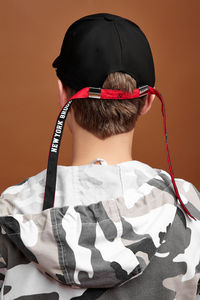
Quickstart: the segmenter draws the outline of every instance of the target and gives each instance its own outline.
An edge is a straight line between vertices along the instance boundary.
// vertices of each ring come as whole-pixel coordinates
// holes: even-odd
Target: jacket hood
[[[42,203],[41,199],[44,192],[45,171],[29,179],[20,185],[9,188],[3,193],[0,205],[0,223],[3,231],[15,245],[43,274],[71,287],[92,288],[107,288],[122,284],[126,281],[142,274],[154,256],[163,256],[168,254],[158,252],[161,244],[165,242],[166,235],[174,219],[177,209],[177,205],[171,184],[170,176],[165,171],[153,169],[146,165],[138,162],[133,161],[112,166],[92,164],[78,167],[58,167],[58,179],[55,204],[53,208],[41,211]],[[35,196],[36,206],[29,207],[29,197],[33,200]]]

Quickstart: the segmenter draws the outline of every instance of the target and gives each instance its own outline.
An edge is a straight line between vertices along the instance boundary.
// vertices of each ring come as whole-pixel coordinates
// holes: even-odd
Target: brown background
[[[58,54],[64,34],[68,26],[78,18],[88,14],[100,12],[109,12],[129,18],[139,24],[146,34],[150,42],[155,61],[156,75],[156,88],[161,91],[166,103],[168,135],[172,162],[176,177],[180,177],[193,182],[199,190],[200,186],[199,149],[199,113],[200,109],[199,92],[199,70],[200,64],[199,55],[200,51],[199,32],[199,14],[200,4],[199,0],[183,1],[139,0],[114,0],[41,0],[1,0],[0,17],[1,44],[0,53],[1,69],[0,110],[1,114],[0,121],[1,135],[0,150],[1,160],[0,191],[29,177],[46,168],[48,150],[52,132],[59,108],[57,97],[57,85],[55,73],[51,66],[52,61]],[[157,98],[150,113],[142,118],[137,126],[134,145],[134,159],[140,160],[158,168],[168,169],[165,151],[159,100]],[[66,127],[59,164],[70,164],[71,154],[71,137]]]

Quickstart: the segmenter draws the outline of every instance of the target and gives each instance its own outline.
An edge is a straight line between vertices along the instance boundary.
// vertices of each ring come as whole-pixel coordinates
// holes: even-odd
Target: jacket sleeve
[[[6,254],[3,252],[5,252],[3,248],[4,247],[3,245],[3,241],[2,237],[3,237],[1,226],[0,227],[0,292],[1,294],[1,290],[3,286],[5,276],[7,269],[7,265],[5,260],[5,256],[3,258],[3,253]]]
[[[200,295],[200,280],[198,281],[197,290],[197,295]],[[196,299],[198,299],[197,297]],[[200,300],[200,297],[199,298]]]
[[[188,249],[190,248],[192,252],[188,251],[188,255],[190,252],[191,259],[190,257],[191,262],[193,256],[195,260],[195,265],[193,265],[194,270],[193,271],[195,274],[196,278],[194,278],[195,282],[195,285],[197,282],[196,292],[196,296],[195,300],[200,300],[200,263],[199,259],[200,253],[200,249],[198,240],[200,240],[200,194],[199,192],[194,185],[182,179],[177,179],[176,181],[180,195],[185,205],[190,212],[196,219],[196,221],[192,220],[192,222],[188,217],[186,225],[191,233],[193,232],[193,239],[191,234],[190,245],[189,244]]]
[[[7,251],[5,245],[5,238],[3,232],[2,226],[0,224],[0,295],[3,286],[5,275],[7,271],[7,262],[6,264],[7,258]],[[0,198],[0,218],[4,211],[4,203],[3,198],[1,193]]]
[[[6,271],[6,267],[2,261],[2,257],[0,253],[0,293],[3,286],[5,275]]]
[[[3,234],[3,230],[0,224],[0,295],[2,289],[5,277],[7,270],[7,250],[5,244],[5,235]],[[0,206],[0,212],[1,210],[1,204]],[[0,197],[0,201],[1,203],[1,199]]]

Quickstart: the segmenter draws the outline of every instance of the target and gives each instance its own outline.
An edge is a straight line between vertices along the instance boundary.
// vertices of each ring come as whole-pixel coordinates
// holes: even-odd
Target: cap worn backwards
[[[160,93],[154,88],[155,78],[153,59],[149,44],[144,34],[136,24],[128,20],[118,16],[103,13],[87,16],[80,19],[70,26],[65,35],[60,54],[53,63],[53,67],[56,68],[57,75],[63,83],[78,91],[66,103],[63,107],[57,119],[57,124],[64,121],[74,99],[86,99],[90,98],[123,100],[124,99],[133,99],[152,94],[156,95],[160,100],[162,105],[161,110],[163,117],[163,123],[166,151],[170,174],[175,194],[186,214],[196,221],[195,218],[186,207],[181,199],[174,177],[169,153],[166,126],[166,117],[164,103],[163,99]],[[56,183],[56,173],[58,154],[62,132],[55,149],[54,143],[55,130],[51,142],[48,164],[44,203],[43,209],[53,207]],[[115,90],[111,90],[101,89],[103,83],[108,75],[113,72],[123,72],[132,76],[137,81],[137,88],[131,93]]]
[[[73,23],[66,32],[61,49],[60,55],[53,61],[53,66],[56,70],[58,78],[64,83],[77,90],[90,86],[97,87],[102,87],[104,81],[109,74],[113,72],[122,72],[131,75],[136,81],[138,87],[145,85],[154,86],[155,80],[155,76],[153,60],[151,50],[148,42],[144,34],[138,26],[130,20],[111,14],[102,13],[87,16],[80,19]]]

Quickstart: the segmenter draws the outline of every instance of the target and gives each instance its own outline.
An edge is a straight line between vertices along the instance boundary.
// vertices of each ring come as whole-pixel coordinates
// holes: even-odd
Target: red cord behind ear
[[[171,178],[172,182],[175,192],[176,196],[178,199],[181,205],[186,213],[187,214],[192,218],[195,220],[196,220],[195,217],[192,216],[182,201],[176,185],[174,178],[171,162],[169,152],[167,135],[166,126],[166,117],[164,103],[163,99],[160,93],[155,89],[151,87],[149,87],[149,92],[150,94],[154,94],[160,99],[162,106],[161,105],[161,110],[163,118],[163,124],[165,140],[165,144],[167,155],[168,164]]]
[[[165,138],[165,143],[167,154],[167,158],[172,182],[176,196],[179,200],[182,207],[187,215],[196,220],[190,213],[182,201],[180,196],[175,182],[170,159],[169,153],[167,136],[166,129],[166,118],[165,113],[164,102],[160,93],[155,89],[146,85],[134,90],[134,92],[130,93],[119,90],[115,90],[87,87],[81,90],[68,100],[61,110],[58,116],[51,143],[49,154],[47,170],[47,174],[45,190],[45,195],[44,200],[43,209],[53,207],[55,194],[57,165],[60,144],[62,136],[63,129],[66,117],[72,103],[73,99],[79,99],[80,101],[86,99],[94,98],[98,100],[103,99],[123,100],[126,99],[134,100],[135,98],[139,98],[144,96],[148,94],[155,94],[160,100],[162,105],[161,109],[163,117],[164,132]],[[59,133],[57,132],[59,127]]]

